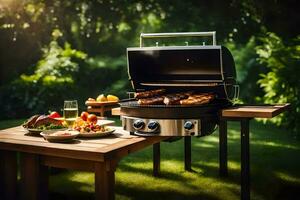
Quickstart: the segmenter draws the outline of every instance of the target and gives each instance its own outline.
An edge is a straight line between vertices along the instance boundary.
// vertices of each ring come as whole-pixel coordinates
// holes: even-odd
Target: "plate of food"
[[[66,130],[47,130],[40,133],[40,135],[44,137],[44,139],[50,142],[69,142],[76,138],[80,133],[78,131]]]
[[[80,132],[79,137],[91,138],[98,137],[104,137],[112,134],[115,130],[116,129],[110,128],[105,127],[103,130],[97,131],[90,131],[86,132],[84,131]]]
[[[97,120],[93,121],[88,121],[90,120],[85,121],[81,117],[77,118],[73,126],[73,129],[79,132],[79,137],[103,137],[112,134],[115,130],[115,129],[105,126],[107,125],[97,123]]]
[[[39,135],[42,131],[49,130],[64,130],[67,128],[63,120],[59,119],[53,118],[49,115],[35,115],[31,117],[25,122],[24,122],[22,126],[27,130],[29,134],[34,135]]]

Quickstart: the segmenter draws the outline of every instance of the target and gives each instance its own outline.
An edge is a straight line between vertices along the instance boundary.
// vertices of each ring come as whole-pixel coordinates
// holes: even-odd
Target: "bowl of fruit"
[[[117,96],[109,94],[107,96],[103,94],[101,94],[96,97],[98,98],[91,98],[91,97],[87,99],[88,100],[84,103],[88,106],[98,106],[113,105],[117,105],[119,101],[119,98]]]

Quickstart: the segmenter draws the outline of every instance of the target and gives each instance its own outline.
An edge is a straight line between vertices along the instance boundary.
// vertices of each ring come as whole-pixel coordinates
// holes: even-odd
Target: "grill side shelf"
[[[285,111],[290,107],[290,106],[291,105],[288,103],[284,104],[264,105],[240,105],[225,109],[222,109],[221,113],[221,117],[227,117],[246,118],[272,118],[280,114]]]

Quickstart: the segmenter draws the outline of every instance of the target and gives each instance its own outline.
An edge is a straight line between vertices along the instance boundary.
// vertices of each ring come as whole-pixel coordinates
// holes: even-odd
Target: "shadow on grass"
[[[132,200],[150,199],[153,200],[163,200],[167,199],[172,200],[219,200],[223,199],[221,197],[217,197],[210,194],[199,192],[196,193],[198,194],[183,194],[179,192],[173,191],[168,191],[148,190],[144,190],[141,186],[140,188],[125,186],[127,185],[119,185],[116,189],[117,193],[127,197]]]
[[[185,182],[189,180],[189,179],[181,175],[179,174],[181,173],[175,173],[164,170],[163,170],[157,178],[159,179],[163,179],[177,181],[181,181]],[[130,166],[130,165],[123,164],[119,166],[122,171],[133,172],[140,173],[144,174],[148,176],[152,176],[153,172],[153,169],[142,168]]]
[[[70,193],[66,194],[62,193],[52,192],[50,193],[49,200],[94,200],[95,198],[94,194],[92,193],[85,192],[79,191],[81,192],[76,192],[75,194]]]
[[[231,199],[239,199],[240,195],[240,138],[239,125],[229,123],[228,144],[229,176],[225,178],[219,178],[218,153],[218,133],[215,133],[208,137],[192,139],[192,168],[195,172],[183,172],[183,165],[184,156],[183,149],[183,140],[177,141],[173,143],[162,143],[161,154],[162,163],[161,170],[161,177],[157,178],[152,178],[152,148],[150,147],[142,151],[132,154],[121,161],[117,170],[116,199],[155,199],[159,200],[172,199],[176,200],[183,199],[187,200],[202,199],[212,200]],[[279,200],[283,199],[291,200],[300,195],[300,142],[292,139],[279,129],[267,127],[259,123],[253,122],[250,127],[251,135],[250,143],[251,175],[251,199],[258,200]],[[51,191],[51,199],[94,199],[93,175],[88,181],[82,180],[74,180],[73,174],[67,174],[57,179],[57,181]],[[181,184],[184,189],[178,190],[178,188]]]

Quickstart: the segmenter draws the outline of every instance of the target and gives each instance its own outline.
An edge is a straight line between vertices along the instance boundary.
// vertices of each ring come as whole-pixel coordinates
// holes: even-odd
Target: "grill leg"
[[[160,143],[155,143],[157,144],[153,144],[153,176],[157,177],[158,175],[159,177],[160,169]]]
[[[219,172],[220,176],[227,176],[228,174],[228,167],[227,162],[228,164],[227,151],[227,121],[225,120],[220,120],[219,131]]]
[[[250,156],[249,137],[249,119],[242,119],[241,122],[241,200],[250,200]]]
[[[184,163],[185,169],[186,171],[190,171],[192,170],[191,167],[191,136],[185,136],[184,139],[184,153],[185,157],[183,158],[185,158]]]

